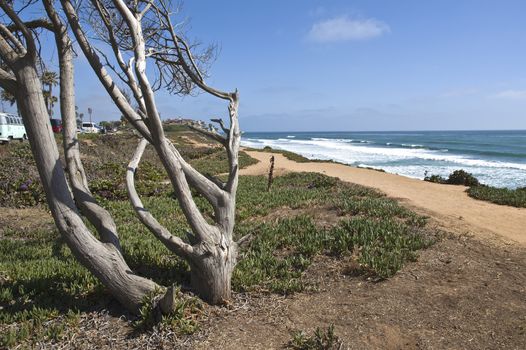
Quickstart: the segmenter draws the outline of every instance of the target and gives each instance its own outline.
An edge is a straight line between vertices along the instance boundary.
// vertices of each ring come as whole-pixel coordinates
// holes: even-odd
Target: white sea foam
[[[429,150],[418,144],[396,145],[389,143],[389,147],[376,146],[368,142],[353,142],[349,139],[312,138],[308,140],[294,139],[244,139],[242,144],[249,147],[260,148],[267,146],[277,149],[292,151],[311,159],[329,159],[352,165],[361,165],[376,168],[380,168],[390,172],[417,178],[423,178],[426,170],[431,174],[446,176],[454,170],[464,168],[474,174],[484,183],[497,186],[526,186],[526,164],[478,159],[466,156],[448,153],[448,149],[440,150]]]

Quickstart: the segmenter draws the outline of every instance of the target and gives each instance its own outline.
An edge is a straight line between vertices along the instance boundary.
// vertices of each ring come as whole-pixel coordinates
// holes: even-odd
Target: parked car
[[[55,133],[61,133],[63,129],[62,125],[62,121],[59,119],[50,119],[50,122],[52,127],[52,131]]]
[[[0,143],[6,143],[12,140],[17,139],[22,141],[27,139],[27,134],[22,119],[16,115],[7,113],[0,113]]]
[[[84,122],[82,123],[81,132],[84,133],[100,133],[101,131],[100,127],[95,123],[93,122]]]

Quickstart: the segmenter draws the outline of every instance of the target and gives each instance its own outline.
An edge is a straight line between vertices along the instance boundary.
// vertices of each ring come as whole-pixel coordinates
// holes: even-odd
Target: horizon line
[[[338,131],[334,130],[300,131],[287,130],[281,131],[242,131],[242,133],[288,133],[286,132],[295,133],[315,133],[324,132],[331,133],[354,132],[447,132],[455,132],[478,131],[526,131],[526,129],[429,129],[427,130],[421,129],[419,130],[350,130]]]

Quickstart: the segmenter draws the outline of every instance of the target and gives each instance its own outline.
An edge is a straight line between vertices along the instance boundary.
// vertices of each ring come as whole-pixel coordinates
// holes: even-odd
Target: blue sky
[[[413,130],[486,129],[526,129],[526,0],[387,1],[345,1],[341,0],[313,1],[306,0],[224,1],[190,0],[185,2],[184,14],[191,19],[190,36],[206,43],[217,43],[222,49],[210,72],[209,84],[227,90],[238,87],[241,95],[240,120],[242,129],[248,131]],[[206,95],[182,98],[159,93],[157,100],[163,117],[181,116],[204,120],[218,116],[227,117],[224,102]],[[117,119],[120,114],[111,104],[84,60],[79,59],[76,70],[78,103],[81,110],[93,107],[95,120]]]

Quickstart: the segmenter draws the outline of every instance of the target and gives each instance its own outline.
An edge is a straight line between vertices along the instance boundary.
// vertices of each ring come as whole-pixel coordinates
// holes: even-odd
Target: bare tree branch
[[[219,118],[220,119],[211,119],[212,122],[217,123],[218,123],[223,131],[226,135],[229,135],[230,130],[225,126],[223,120]]]
[[[188,258],[193,254],[193,249],[189,244],[185,243],[178,237],[173,236],[167,229],[158,222],[144,206],[135,188],[134,179],[134,175],[142,157],[142,155],[148,143],[146,139],[141,139],[127,169],[126,182],[130,201],[137,215],[142,223],[170,250],[183,257]]]
[[[204,129],[200,127],[192,126],[194,125],[189,125],[189,128],[208,138],[218,142],[224,146],[227,147],[227,141],[225,138],[218,134],[214,132],[207,130]]]
[[[113,80],[102,65],[98,56],[95,51],[91,46],[80,25],[77,13],[71,1],[72,0],[61,0],[62,7],[75,36],[81,48],[92,68],[97,75],[110,96],[120,110],[126,118],[139,132],[143,137],[150,141],[151,139],[151,135],[141,118],[131,106]]]
[[[128,78],[125,81],[119,74],[119,76],[130,88],[135,99],[139,106],[139,109],[146,114],[146,110],[143,98],[132,70],[132,65],[133,59],[130,59],[128,66],[125,62],[118,44],[108,11],[100,1],[96,0],[91,0],[92,3],[104,24],[108,34],[108,40],[113,51],[119,66]]]
[[[23,56],[17,55],[12,47],[10,53],[6,50],[10,47],[3,47],[0,51],[0,57],[9,67],[16,77],[18,82],[15,96],[19,113],[22,115],[35,161],[46,196],[47,202],[57,227],[71,251],[78,261],[97,277],[108,290],[125,306],[131,311],[138,312],[145,296],[159,288],[154,282],[134,274],[124,260],[121,253],[112,244],[105,244],[95,238],[83,222],[70,191],[60,159],[56,142],[49,124],[49,116],[46,109],[37,70],[37,51],[35,45],[31,44],[26,40],[26,46],[27,54]],[[23,23],[15,12],[11,10],[11,17],[24,33],[31,33],[28,29],[23,27]],[[0,43],[5,41],[5,36],[0,33]],[[14,60],[5,60],[8,54]],[[7,3],[3,0],[4,10]]]
[[[51,21],[58,53],[60,72],[60,103],[64,137],[63,142],[67,169],[75,200],[79,206],[81,211],[91,224],[95,227],[104,243],[111,244],[116,250],[120,251],[120,244],[117,232],[116,224],[110,214],[103,208],[99,206],[89,190],[87,178],[81,161],[76,129],[74,82],[73,58],[72,43],[67,32],[67,29],[61,20],[52,3],[52,0],[43,0],[45,9]]]
[[[13,95],[14,95],[17,87],[17,83],[16,79],[12,73],[8,72],[5,70],[0,68],[0,83],[1,87],[9,92]]]
[[[29,29],[35,29],[42,28],[46,29],[50,31],[54,31],[54,28],[52,22],[45,18],[39,18],[41,19],[36,19],[23,22],[25,27]],[[18,31],[19,27],[13,24],[7,26],[8,31]]]
[[[26,54],[26,50],[22,43],[18,40],[18,38],[14,35],[13,34],[10,29],[3,24],[0,24],[0,31],[3,36],[5,36],[6,43],[10,42],[12,46],[16,51],[18,54],[22,56]]]
[[[25,26],[23,22],[10,5],[7,4],[6,0],[0,0],[0,7],[13,22],[16,27],[20,30],[23,35],[27,46],[27,50],[35,59],[37,51],[34,39],[32,34],[30,30]]]

